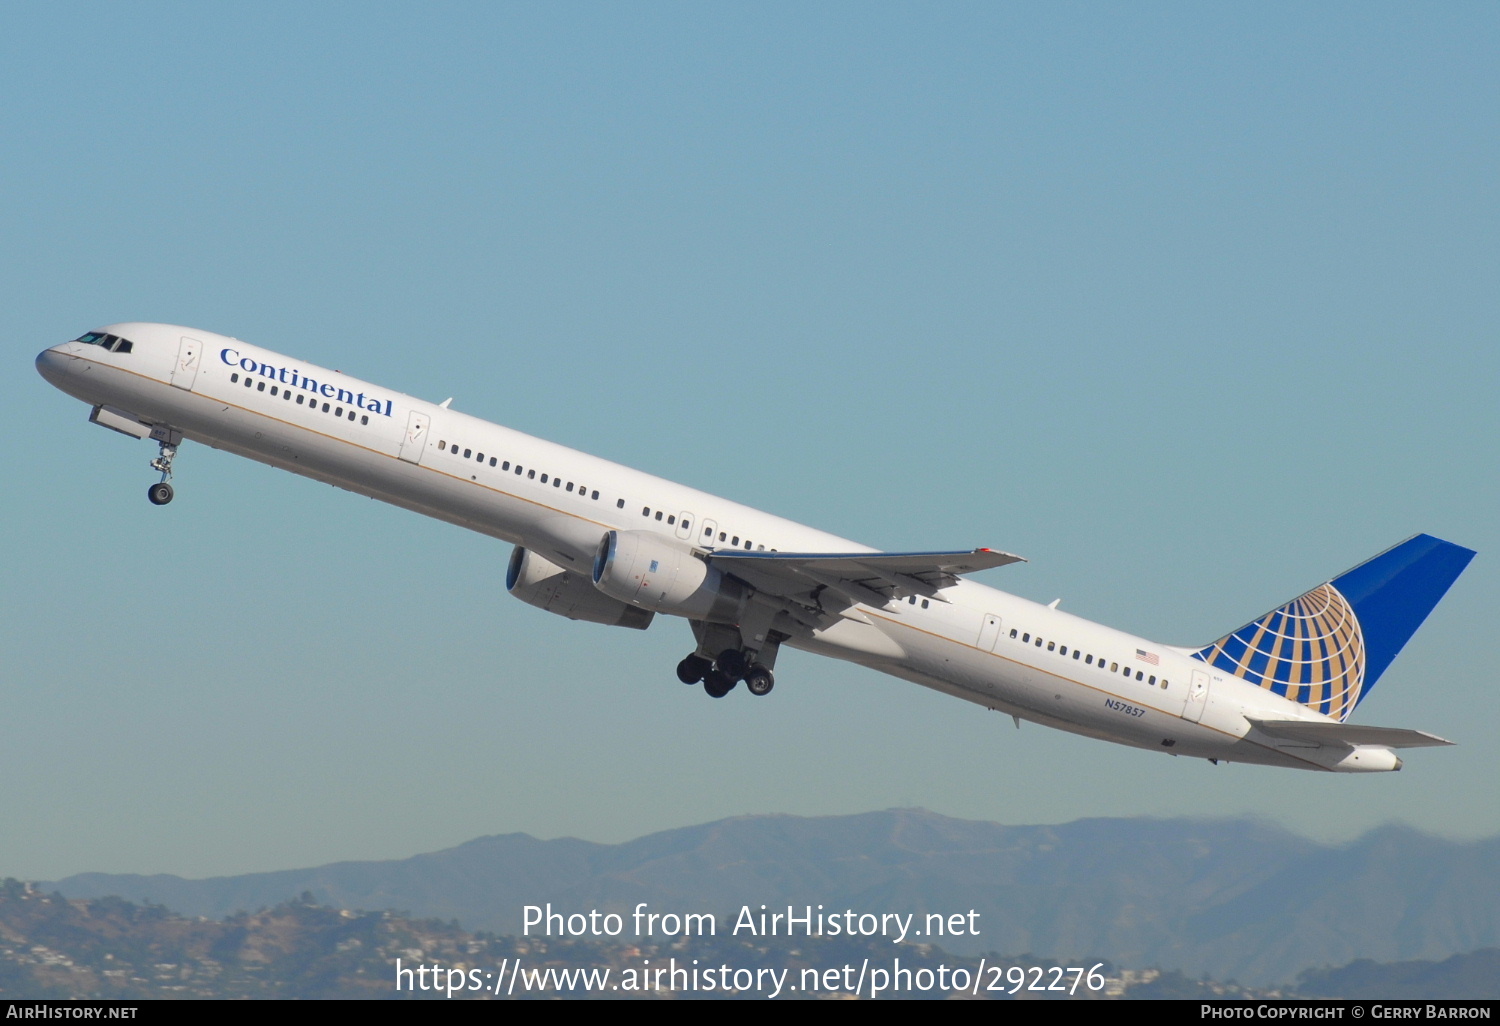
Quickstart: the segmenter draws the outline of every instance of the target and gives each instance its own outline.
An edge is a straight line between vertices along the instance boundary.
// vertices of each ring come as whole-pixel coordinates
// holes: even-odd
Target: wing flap
[[[765,592],[785,597],[806,597],[827,608],[817,597],[829,591],[845,599],[845,606],[860,604],[879,606],[893,600],[916,594],[941,599],[938,592],[955,584],[961,575],[1024,561],[1020,556],[983,548],[957,551],[893,553],[875,552],[837,553],[803,553],[719,551],[708,553],[708,562]]]
[[[718,551],[710,553],[709,559],[727,568],[757,564],[769,567],[797,568],[802,566],[840,575],[855,574],[864,576],[944,574],[959,575],[1025,561],[1022,557],[985,548],[964,551],[896,553],[873,552],[863,553],[799,553]]]

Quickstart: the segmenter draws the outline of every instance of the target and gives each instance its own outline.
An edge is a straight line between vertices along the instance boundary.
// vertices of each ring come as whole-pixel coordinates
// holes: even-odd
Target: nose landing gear
[[[149,486],[148,499],[154,505],[165,505],[171,501],[175,493],[169,482],[172,475],[172,465],[177,453],[177,446],[163,439],[159,444],[159,455],[151,461],[150,467],[162,474],[161,482]]]

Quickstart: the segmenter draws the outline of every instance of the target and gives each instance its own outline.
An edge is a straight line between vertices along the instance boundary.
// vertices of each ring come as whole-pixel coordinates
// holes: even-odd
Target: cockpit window
[[[91,332],[79,337],[76,342],[84,344],[101,346],[111,352],[130,353],[133,349],[133,344],[128,340],[110,334]]]

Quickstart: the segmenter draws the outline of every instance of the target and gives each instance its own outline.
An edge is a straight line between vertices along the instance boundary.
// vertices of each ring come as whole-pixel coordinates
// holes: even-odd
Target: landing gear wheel
[[[762,696],[770,693],[774,686],[774,676],[770,669],[759,663],[755,663],[749,669],[745,678],[747,690],[753,695]]]
[[[703,680],[705,676],[712,668],[712,663],[708,660],[691,653],[678,664],[676,672],[679,680],[688,685],[695,684]]]
[[[704,690],[711,698],[722,698],[737,685],[737,679],[726,675],[717,670],[712,670],[706,674],[703,680]]]
[[[748,668],[748,661],[744,653],[737,649],[727,649],[720,653],[716,665],[718,671],[731,678],[738,680],[744,676]]]
[[[169,481],[172,476],[172,468],[177,452],[177,446],[171,442],[163,440],[159,442],[159,452],[157,457],[151,461],[150,467],[162,474],[160,482],[148,488],[148,500],[155,505],[165,505],[172,500],[174,493]]]

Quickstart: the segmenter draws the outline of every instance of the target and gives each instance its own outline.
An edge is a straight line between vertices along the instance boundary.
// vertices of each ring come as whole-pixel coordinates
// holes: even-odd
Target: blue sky
[[[1500,830],[1500,706],[1488,631],[1497,605],[1500,261],[1500,12],[1494,5],[264,4],[17,5],[0,36],[4,407],[24,432],[6,450],[0,750],[0,874],[46,879],[84,870],[222,874],[413,854],[504,831],[608,841],[747,812],[833,814],[904,805],[1016,824],[1123,815],[1259,815],[1328,839],[1396,820],[1457,837]],[[149,447],[87,425],[86,410],[33,373],[35,352],[100,324],[135,319],[175,322],[232,335],[752,504],[884,548],[996,546],[1030,559],[981,580],[1168,643],[1203,643],[1419,530],[1478,549],[1479,556],[1356,715],[1358,722],[1429,729],[1461,746],[1413,753],[1401,775],[1328,777],[1163,758],[1024,725],[868,671],[795,653],[783,657],[774,696],[710,701],[672,676],[690,641],[686,625],[663,618],[645,635],[559,620],[504,595],[505,545],[199,446],[183,448],[172,507],[147,505]]]

